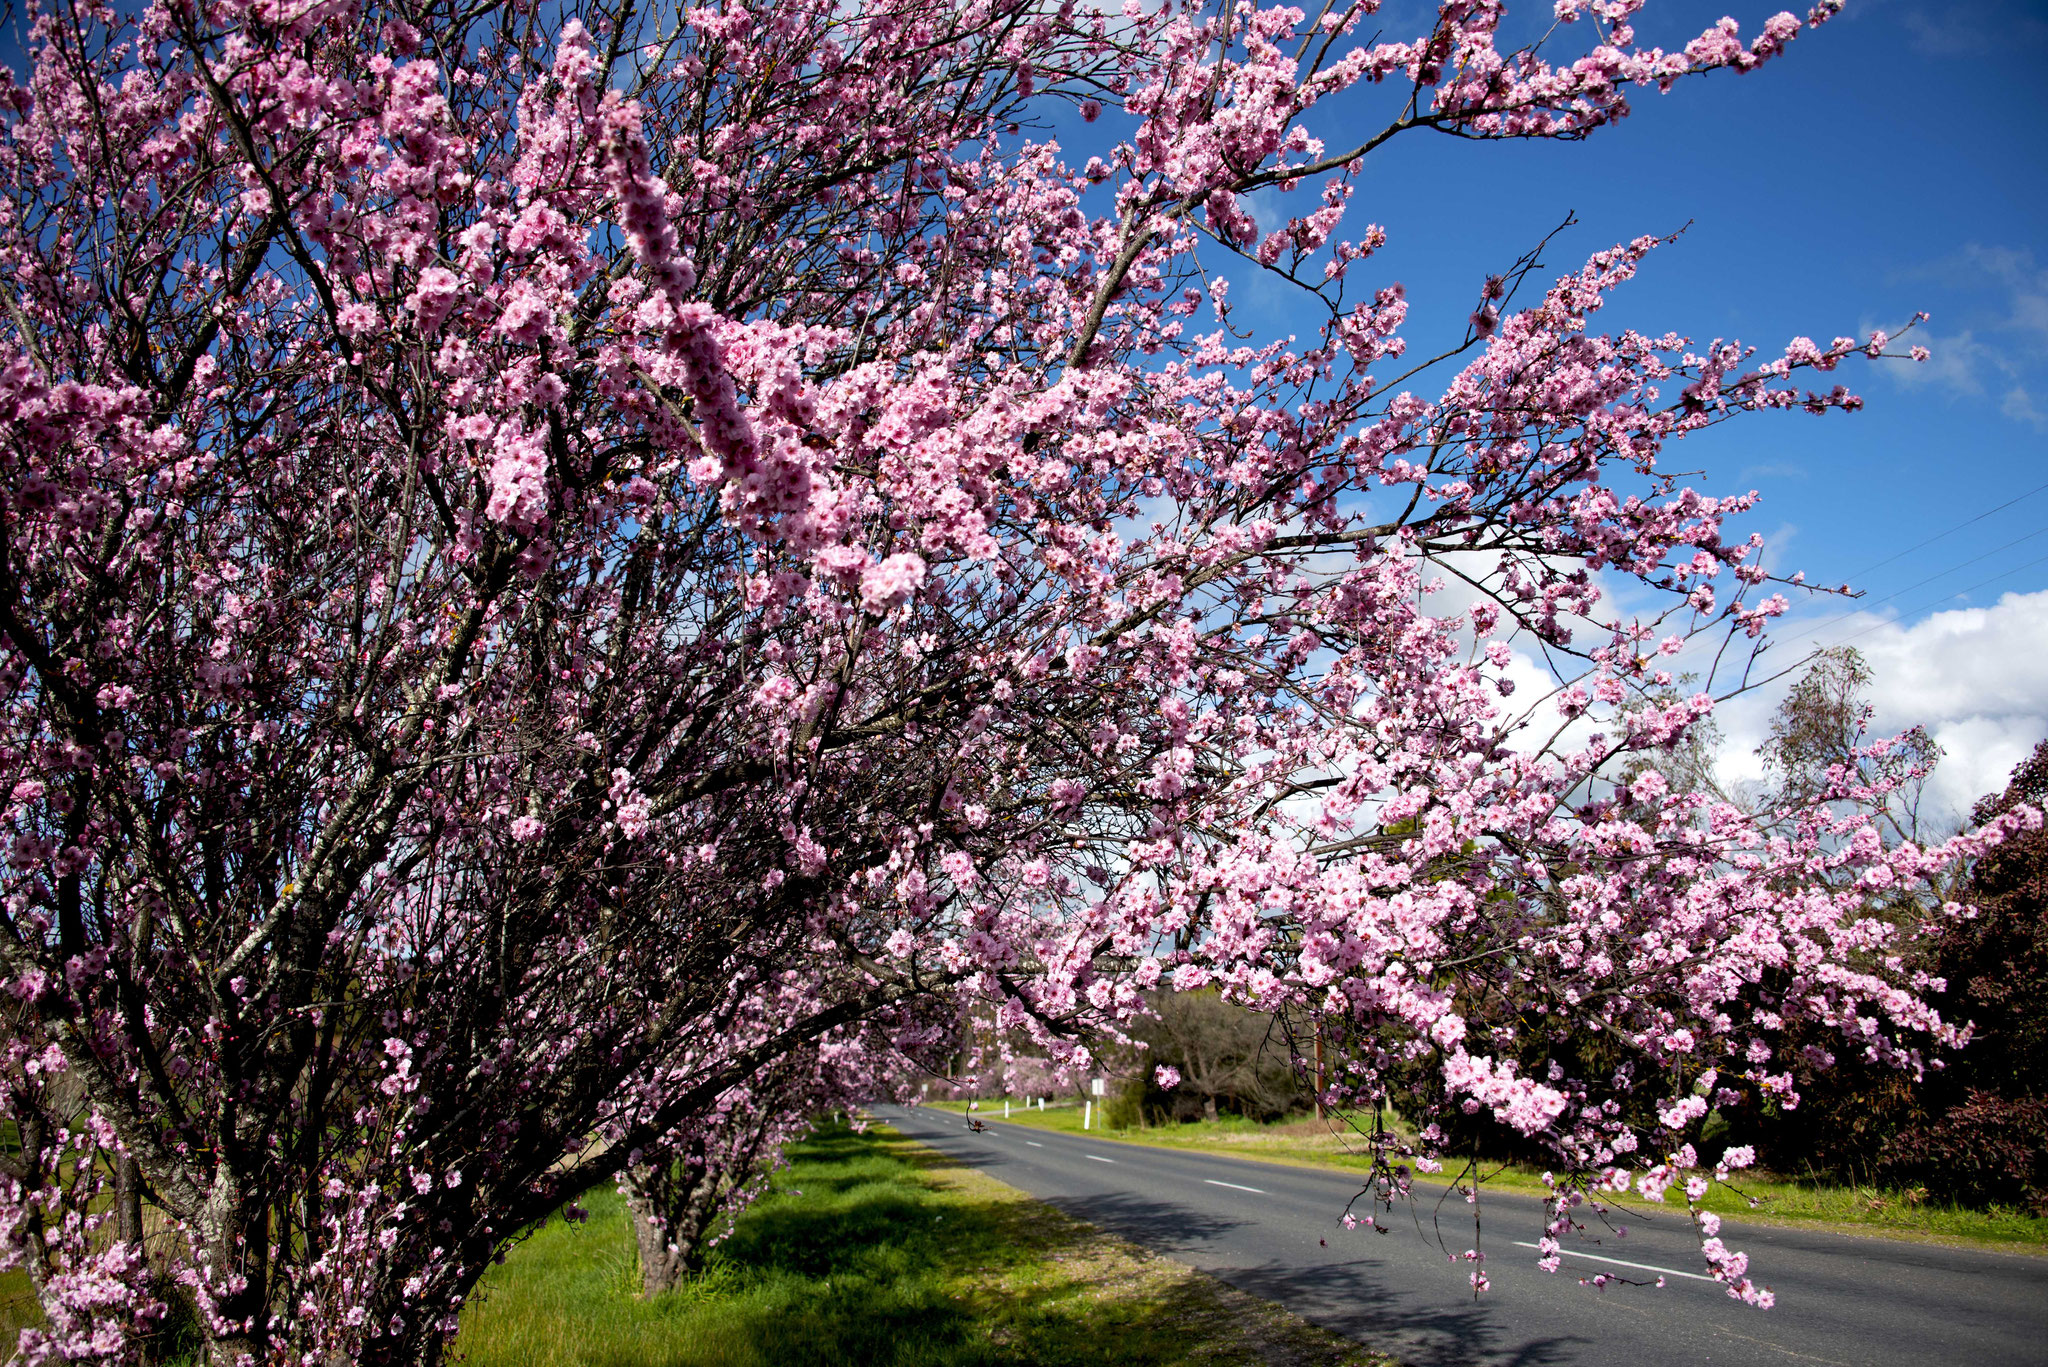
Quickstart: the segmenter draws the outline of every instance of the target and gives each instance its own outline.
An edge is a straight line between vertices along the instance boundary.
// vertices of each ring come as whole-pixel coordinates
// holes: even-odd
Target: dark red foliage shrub
[[[1882,1179],[1908,1186],[1923,1186],[1932,1193],[1974,1205],[1997,1204],[2020,1206],[2035,1214],[2048,1214],[2048,1100],[2040,1097],[2008,1097],[1973,1088],[1964,1101],[1925,1125],[1909,1128],[1895,1137],[1880,1169]]]

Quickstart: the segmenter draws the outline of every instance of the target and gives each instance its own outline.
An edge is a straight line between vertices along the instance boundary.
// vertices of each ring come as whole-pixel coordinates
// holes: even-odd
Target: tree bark
[[[643,1296],[649,1299],[677,1288],[684,1278],[700,1270],[705,1236],[718,1211],[718,1200],[726,1179],[704,1167],[679,1164],[665,1172],[644,1171],[627,1175],[627,1206],[632,1218],[640,1257]]]
[[[219,1165],[198,1225],[202,1258],[213,1287],[214,1313],[230,1327],[224,1333],[208,1335],[207,1360],[211,1367],[235,1367],[239,1364],[262,1362],[267,1351],[269,1310],[268,1225],[263,1201],[223,1163]]]
[[[142,1208],[143,1180],[139,1162],[131,1155],[122,1152],[117,1161],[115,1179],[116,1231],[118,1239],[141,1246],[144,1242],[144,1228]]]
[[[627,1205],[632,1218],[639,1255],[643,1298],[650,1299],[675,1288],[685,1273],[684,1260],[679,1244],[672,1248],[667,1230],[656,1221],[651,1202],[643,1195],[628,1197]]]

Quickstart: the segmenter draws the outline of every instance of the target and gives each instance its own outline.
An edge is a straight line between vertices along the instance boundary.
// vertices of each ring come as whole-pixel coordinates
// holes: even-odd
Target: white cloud
[[[1887,735],[1918,724],[1927,728],[1946,753],[1929,786],[1927,815],[1959,822],[1979,796],[2003,789],[2012,770],[2048,732],[2048,591],[2004,594],[1993,606],[1937,612],[1909,625],[1874,613],[1852,613],[1799,645],[1849,644],[1862,653],[1873,674],[1870,692],[1876,730]],[[1754,750],[1767,733],[1770,716],[1797,675],[1797,670],[1770,686],[1726,703],[1716,714],[1724,742],[1718,770],[1724,783],[1754,780],[1762,775]]]
[[[1930,353],[1927,360],[1914,364],[1895,364],[1888,367],[1887,372],[1906,386],[1938,385],[1960,395],[1982,395],[1985,391],[1985,378],[1989,373],[2009,377],[2013,372],[2012,362],[1997,348],[1978,340],[1972,331],[1966,330],[1950,336],[1927,333],[1919,334],[1917,339]]]
[[[1977,798],[2004,789],[2012,770],[2048,732],[2048,591],[2005,594],[1991,605],[1937,612],[1910,623],[1874,610],[1838,615],[1839,599],[1812,599],[1809,611],[1780,621],[1776,647],[1759,660],[1751,676],[1769,680],[1721,704],[1714,717],[1722,738],[1716,767],[1723,784],[1735,787],[1764,777],[1756,749],[1768,733],[1771,716],[1803,669],[1802,657],[1825,646],[1849,645],[1861,652],[1873,675],[1868,692],[1875,736],[1925,726],[1945,753],[1923,796],[1922,813],[1932,829],[1962,825]],[[1560,682],[1528,636],[1518,634],[1506,673],[1517,687],[1501,704],[1503,718],[1525,717],[1529,724],[1511,744],[1525,751],[1551,739],[1560,719],[1548,697]],[[1725,643],[1721,632],[1706,632],[1671,661],[1670,670],[1702,688]],[[1601,574],[1607,611],[1653,613],[1671,601],[1621,576]],[[1718,694],[1735,685],[1744,671],[1751,642],[1739,636],[1726,644],[1712,688]],[[1444,617],[1463,608],[1480,595],[1467,584],[1446,577],[1446,588],[1429,599],[1430,613]],[[1564,748],[1578,744],[1598,720],[1590,714],[1565,727]],[[1490,557],[1447,556],[1469,573],[1484,573]],[[1571,659],[1555,661],[1572,677]]]
[[[2044,415],[2034,401],[2032,396],[2024,386],[2014,385],[2004,396],[2000,410],[2009,418],[2027,423],[2039,429],[2048,429],[2048,415]]]
[[[2048,33],[2034,0],[1941,0],[1931,4],[1908,4],[1902,8],[1890,0],[1865,0],[1848,8],[1847,15],[1852,20],[1887,11],[1895,16],[1916,50],[1934,58],[1962,58],[1979,56],[1997,49],[2037,48]]]
[[[1933,56],[1954,56],[1978,53],[1989,47],[1989,38],[1984,26],[1966,13],[1959,13],[1954,7],[1946,7],[1935,16],[1917,8],[1902,15],[1902,24],[1912,35],[1916,49]]]
[[[2037,264],[2031,248],[1989,247],[1973,243],[1964,249],[1963,259],[2000,283],[2006,289],[2009,315],[2004,326],[2015,330],[2036,333],[2038,340],[2048,340],[2048,273]]]
[[[2048,416],[2033,397],[2042,391],[2048,359],[2048,274],[2031,249],[1971,243],[1957,254],[1906,273],[1907,278],[1935,279],[1952,292],[1969,316],[1970,326],[1948,335],[1921,331],[1908,338],[1926,346],[1931,354],[1926,363],[1886,366],[1886,373],[1907,387],[1930,386],[1946,390],[1952,397],[1978,399],[1997,396],[1999,410],[2007,419],[2048,431]]]

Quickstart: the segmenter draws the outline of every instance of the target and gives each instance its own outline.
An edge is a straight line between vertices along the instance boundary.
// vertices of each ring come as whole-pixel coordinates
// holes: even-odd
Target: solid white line
[[[1037,1147],[1043,1147],[1043,1145],[1036,1141],[1024,1141],[1028,1146]]]
[[[1203,1179],[1207,1184],[1219,1186],[1256,1194],[1266,1194],[1263,1190],[1238,1184],[1211,1179]]]
[[[1116,1160],[1106,1158],[1091,1154],[1082,1155],[1094,1161],[1109,1163],[1115,1163]]]
[[[1675,1276],[1714,1283],[1715,1278],[1706,1275],[1666,1268],[1566,1249],[1559,1249],[1563,1255],[1593,1260],[1657,1273],[1668,1276]],[[1516,1240],[1516,1246],[1533,1249],[1541,1249],[1539,1244]]]

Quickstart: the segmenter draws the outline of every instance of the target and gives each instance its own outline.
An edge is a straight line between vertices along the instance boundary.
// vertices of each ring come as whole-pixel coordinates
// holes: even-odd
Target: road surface
[[[1427,1200],[1418,1202],[1419,1220],[1398,1206],[1389,1233],[1343,1229],[1338,1218],[1358,1184],[1346,1174],[1115,1142],[992,1121],[977,1135],[958,1114],[929,1108],[881,1107],[875,1114],[901,1132],[1096,1225],[1191,1265],[1418,1367],[1561,1367],[1832,1364],[1836,1367],[2041,1367],[2048,1362],[2048,1258],[1730,1222],[1723,1237],[1751,1255],[1751,1277],[1777,1292],[1778,1308],[1762,1312],[1732,1300],[1704,1272],[1682,1210],[1626,1215],[1627,1236],[1567,1244],[1565,1264],[1555,1276],[1534,1267],[1543,1220],[1540,1199],[1489,1192],[1482,1199],[1490,1291],[1474,1302],[1464,1265],[1446,1258],[1474,1246],[1470,1208],[1453,1195],[1439,1207],[1440,1248]],[[1601,1272],[1668,1285],[1595,1289],[1577,1281]]]

